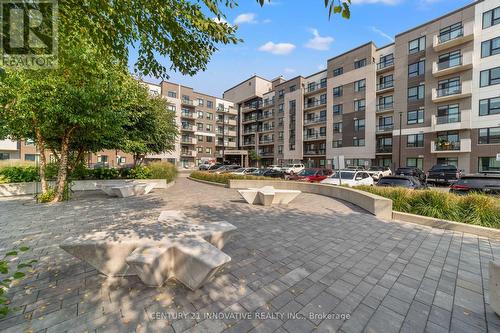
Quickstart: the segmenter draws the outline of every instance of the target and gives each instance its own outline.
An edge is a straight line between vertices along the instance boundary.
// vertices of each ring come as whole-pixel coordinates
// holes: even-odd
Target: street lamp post
[[[225,116],[224,111],[225,113],[224,105],[222,108],[222,120],[223,124],[222,129],[223,129],[222,134],[222,164],[224,164],[225,150]]]
[[[401,167],[402,163],[401,158],[402,160],[402,112],[400,112],[399,115],[399,138],[398,157],[398,167]]]

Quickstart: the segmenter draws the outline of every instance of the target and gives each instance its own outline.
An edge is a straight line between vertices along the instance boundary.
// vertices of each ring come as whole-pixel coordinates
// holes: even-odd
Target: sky
[[[472,0],[352,0],[351,17],[348,21],[335,14],[329,21],[327,11],[324,6],[324,0],[273,0],[262,7],[254,0],[239,0],[239,6],[231,10],[226,9],[228,23],[238,26],[237,35],[245,41],[236,45],[220,45],[218,50],[212,57],[205,71],[192,76],[185,76],[177,72],[169,72],[170,81],[194,88],[194,90],[216,96],[221,97],[224,91],[255,74],[268,79],[272,79],[281,75],[288,79],[300,75],[307,76],[325,68],[328,59],[372,40],[379,47],[391,43],[395,35],[468,4]],[[136,49],[130,48],[130,63],[131,67],[137,57]],[[161,58],[161,62],[169,69],[170,64],[169,59]],[[145,81],[158,82],[162,80],[145,76]]]

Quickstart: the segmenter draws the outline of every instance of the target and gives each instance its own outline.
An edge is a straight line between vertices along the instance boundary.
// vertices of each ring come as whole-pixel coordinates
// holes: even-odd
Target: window
[[[358,92],[363,91],[365,90],[366,86],[366,79],[362,79],[354,82],[354,91]]]
[[[365,99],[360,99],[362,100],[355,100],[354,103],[354,111],[365,111],[365,103],[366,103]]]
[[[211,154],[212,152],[212,148],[210,147],[206,147],[205,150],[206,155],[207,154]]]
[[[382,56],[380,58],[379,63],[377,67],[379,68],[377,69],[382,69],[386,67],[390,66],[394,64],[394,56],[392,53],[384,56]]]
[[[459,122],[460,120],[460,112],[458,103],[453,105],[446,105],[438,107],[437,112],[437,124],[442,124]]]
[[[332,148],[341,148],[342,146],[342,140],[336,140],[332,141]]]
[[[278,154],[282,154],[283,152],[283,145],[279,145],[278,148]]]
[[[168,91],[167,96],[171,98],[177,98],[177,93],[173,91]]]
[[[423,158],[407,158],[406,161],[406,166],[409,167],[415,167],[421,170],[423,170],[423,162],[424,162]]]
[[[423,123],[424,121],[424,111],[423,109],[419,109],[419,110],[408,111],[407,116],[407,123],[408,125],[415,124]]]
[[[417,134],[407,135],[407,147],[417,148],[418,147],[424,147],[424,136],[425,135],[422,133]]]
[[[212,109],[213,107],[213,102],[211,101],[207,101],[206,105],[208,109],[209,108]]]
[[[393,95],[388,95],[390,96],[383,96],[379,97],[378,110],[384,110],[392,107],[393,105]]]
[[[108,163],[108,156],[106,155],[99,155],[97,158],[97,163],[101,163],[106,164]]]
[[[203,153],[203,147],[197,147],[197,152],[199,153]],[[185,154],[187,154],[187,151],[185,151]]]
[[[496,8],[491,10],[483,13],[483,29],[496,25],[500,23],[500,6]]]
[[[197,113],[197,117],[198,119],[202,119],[204,118],[204,114],[203,111],[198,111]],[[190,112],[186,109],[187,111],[185,112]]]
[[[482,42],[481,47],[481,57],[483,58],[498,54],[500,54],[500,37],[498,37]]]
[[[38,160],[39,155],[37,154],[25,154],[25,161],[32,161],[34,162]]]
[[[447,80],[442,80],[438,82],[437,95],[439,97],[443,96],[447,96],[455,94],[459,94],[461,92],[461,88],[460,77],[454,77],[456,78],[445,79]]]
[[[327,103],[327,96],[326,94],[322,94],[321,96],[320,94],[320,104],[322,104],[322,105]]]
[[[381,76],[379,79],[379,83],[377,86],[377,90],[381,90],[393,87],[394,83],[393,75],[391,74],[392,75]]]
[[[213,113],[207,112],[206,113],[206,119],[209,120],[213,120]]]
[[[418,38],[413,40],[408,43],[408,50],[409,54],[413,54],[424,50],[426,46],[426,41],[425,36]]]
[[[197,123],[197,130],[199,131],[203,131],[203,127],[204,129],[203,124],[204,123]]]
[[[343,87],[341,86],[337,86],[339,87],[334,87],[333,90],[333,97],[339,97],[343,95]]]
[[[122,165],[126,164],[126,157],[122,157],[118,156],[116,157],[116,161],[118,165]]]
[[[290,101],[289,102],[289,109],[292,113],[293,112],[296,110],[296,100],[292,100]],[[284,104],[280,104],[279,107],[279,112],[283,112]]]
[[[284,96],[284,90],[283,89],[278,91],[278,96],[279,98],[283,98]]]
[[[416,86],[408,88],[408,101],[415,101],[423,99],[425,94],[425,86],[423,85],[418,85],[420,86]]]
[[[408,77],[410,78],[422,75],[425,73],[425,60],[421,60],[421,61],[411,64],[408,67]]]
[[[333,123],[333,129],[334,133],[342,133],[342,122],[335,122],[337,123]]]
[[[174,105],[168,105],[167,108],[167,110],[174,112],[176,111],[176,106]]]
[[[191,100],[190,99],[188,95],[183,95],[182,98],[182,100],[187,101]]]
[[[342,75],[343,73],[343,67],[340,67],[333,70],[333,74],[334,78],[336,76]]]
[[[204,138],[204,136],[202,135],[197,135],[197,139],[199,142],[203,142]]]
[[[365,139],[363,138],[357,139],[359,138],[354,138],[353,141],[353,146],[357,147],[364,146],[365,146]]]
[[[327,78],[322,78],[320,81],[320,88],[326,88],[327,86]]]
[[[0,160],[9,160],[10,158],[10,154],[8,153],[1,153],[0,151]]]
[[[354,131],[357,131],[364,130],[365,126],[365,119],[357,119],[355,120],[354,121]]]
[[[480,74],[480,87],[490,86],[493,85],[500,84],[500,67],[496,67],[488,70],[481,71]]]
[[[209,136],[206,137],[206,142],[209,143],[213,142],[213,137]]]
[[[212,125],[210,124],[206,124],[206,131],[212,131]]]
[[[500,97],[495,97],[497,98],[484,99],[479,101],[479,115],[482,116],[491,115],[500,113]]]
[[[354,68],[357,69],[364,67],[367,65],[367,61],[365,57],[364,59],[358,60],[354,62]]]
[[[456,38],[463,36],[462,22],[459,22],[449,26],[441,29],[438,37],[439,41],[439,43],[443,43]]]
[[[437,164],[444,165],[452,165],[458,168],[458,158],[454,157],[449,157],[445,158],[437,158]]]
[[[343,105],[341,104],[335,104],[337,105],[333,105],[333,114],[335,115],[339,115],[343,113]]]
[[[456,66],[461,65],[462,61],[461,51],[457,49],[457,51],[450,52],[439,56],[438,65],[438,70],[441,70]]]
[[[294,92],[296,89],[296,85],[293,85],[289,87],[289,91],[292,92]]]
[[[500,161],[496,161],[496,157],[479,157],[479,172],[496,171],[500,171]]]
[[[479,144],[499,144],[500,142],[500,127],[495,127],[497,128],[485,128],[479,129]]]
[[[33,139],[26,139],[24,143],[26,147],[27,146],[34,146],[34,144],[35,144]]]
[[[198,105],[200,106],[204,106],[204,100],[200,98],[198,98],[197,101],[198,101]]]

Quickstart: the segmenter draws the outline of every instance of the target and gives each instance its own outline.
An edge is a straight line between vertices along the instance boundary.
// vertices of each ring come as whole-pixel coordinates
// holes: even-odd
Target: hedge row
[[[229,185],[229,180],[272,180],[272,178],[268,177],[257,176],[245,175],[238,175],[226,173],[222,174],[217,174],[208,172],[197,171],[190,173],[190,177],[196,179],[214,182],[217,183],[225,184]]]
[[[441,192],[430,190],[410,190],[398,188],[392,188],[368,186],[360,186],[355,188],[365,191],[393,200],[393,210],[401,212],[410,213],[430,217],[495,228],[500,228],[500,199],[496,197],[488,196],[480,194],[471,194],[462,196],[449,193]]]

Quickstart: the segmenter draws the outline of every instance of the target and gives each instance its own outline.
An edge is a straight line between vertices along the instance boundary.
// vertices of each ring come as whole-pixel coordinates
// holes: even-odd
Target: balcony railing
[[[193,100],[185,99],[181,99],[181,104],[190,106],[194,106],[195,104]]]
[[[315,117],[311,118],[306,118],[304,121],[304,125],[317,124],[323,123],[327,121],[326,117]]]
[[[274,106],[275,102],[274,100],[270,100],[270,101],[265,102],[267,101],[265,101],[262,103],[262,107]]]
[[[181,112],[181,117],[186,118],[190,118],[194,119],[195,117],[193,112]]]
[[[327,102],[326,99],[324,100],[315,100],[311,102],[306,102],[304,105],[304,109],[311,108],[317,107],[322,105],[326,105]]]
[[[243,145],[255,145],[255,141],[245,141],[244,140]]]
[[[393,81],[388,81],[378,84],[377,85],[377,91],[378,91],[394,87],[394,81],[392,80]]]
[[[256,121],[257,119],[257,115],[251,115],[253,116],[248,116],[243,118],[243,122]]]
[[[326,149],[315,149],[313,150],[305,150],[304,155],[326,155]]]
[[[446,61],[440,62],[437,63],[438,70],[442,70],[458,66],[462,65],[462,56],[454,58],[453,58]]]
[[[266,131],[270,131],[274,130],[274,126],[261,126],[263,127],[259,127],[258,130],[259,132]]]
[[[197,142],[196,138],[188,138],[185,137],[181,138],[181,143],[186,144],[196,144]]]
[[[436,142],[435,143],[435,151],[459,151],[460,149],[460,141],[440,141]]]
[[[440,44],[445,43],[449,41],[463,36],[464,34],[463,26],[458,29],[456,29],[446,33],[438,35],[438,43]]]
[[[261,156],[272,156],[274,155],[274,151],[260,151],[257,153]]]
[[[270,112],[266,112],[262,114],[257,116],[257,119],[260,120],[265,119],[272,118],[274,117],[274,113]]]
[[[305,134],[304,136],[304,140],[309,140],[322,139],[326,138],[326,133],[314,133],[310,134]]]
[[[437,116],[436,119],[436,124],[441,125],[439,124],[444,124],[460,122],[461,121],[461,117],[459,112],[458,114],[453,114],[441,116]]]
[[[257,128],[247,128],[249,129],[244,129],[243,133],[246,134],[251,134],[256,132]]]
[[[394,59],[390,59],[392,60],[385,60],[387,61],[377,63],[377,70],[380,70],[385,68],[390,67],[394,65]]]
[[[228,107],[224,107],[218,106],[217,109],[218,112],[229,112],[230,110],[230,108]]]
[[[194,131],[194,126],[190,125],[182,125],[181,128],[181,130],[188,131]]]
[[[377,146],[376,149],[376,153],[392,153],[392,145],[384,145],[380,146]]]
[[[319,82],[312,84],[308,85],[307,90],[306,88],[306,93],[311,93],[313,92],[327,87],[327,82]]]
[[[393,124],[389,124],[387,125],[378,125],[376,128],[376,132],[389,132],[393,130],[394,129],[394,125]]]
[[[383,104],[377,104],[376,109],[377,112],[383,111],[392,110],[394,106],[393,103],[387,103]]]
[[[270,144],[274,143],[274,139],[267,138],[265,139],[261,139],[259,140],[259,144]]]
[[[457,85],[436,90],[437,97],[442,97],[459,94],[462,92],[462,87],[460,83],[459,85]]]
[[[192,150],[181,150],[181,156],[185,156],[192,157],[196,156],[196,151]]]

